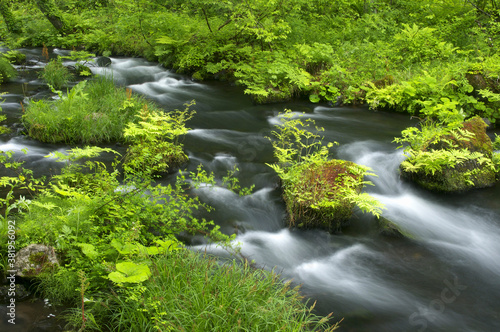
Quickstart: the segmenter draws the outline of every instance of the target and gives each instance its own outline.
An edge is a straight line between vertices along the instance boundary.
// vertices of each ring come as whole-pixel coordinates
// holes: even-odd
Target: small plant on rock
[[[407,144],[404,149],[407,159],[401,163],[400,170],[403,177],[417,183],[427,189],[447,192],[462,191],[474,188],[480,188],[490,186],[495,182],[498,165],[497,160],[497,154],[493,152],[492,142],[486,133],[486,125],[482,119],[477,116],[459,124],[445,124],[428,120],[422,122],[420,128],[412,127],[404,130],[401,137],[395,138],[395,143]]]
[[[276,139],[272,143],[278,163],[268,165],[275,170],[282,182],[283,194],[290,220],[290,226],[326,228],[331,231],[336,231],[351,218],[355,205],[365,212],[369,212],[377,216],[380,215],[383,205],[368,194],[360,190],[371,182],[364,180],[364,176],[373,175],[368,167],[356,164],[350,161],[329,159],[329,149],[335,145],[330,142],[325,146],[322,142],[323,138],[319,135],[307,130],[310,124],[315,125],[314,120],[308,119],[304,121],[299,118],[294,118],[294,114],[288,110],[281,115],[282,123],[272,132]],[[324,129],[316,127],[317,132]]]

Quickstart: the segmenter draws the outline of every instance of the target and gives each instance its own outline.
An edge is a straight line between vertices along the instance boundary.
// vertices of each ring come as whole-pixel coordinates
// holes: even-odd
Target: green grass
[[[233,261],[222,265],[215,258],[185,250],[180,250],[154,259],[152,268],[153,276],[143,284],[143,290],[136,288],[125,289],[114,298],[114,303],[111,307],[112,317],[109,326],[113,331],[324,331],[334,330],[337,326],[328,324],[329,318],[322,318],[313,314],[311,308],[304,304],[297,288],[291,288],[288,283],[284,283],[275,273],[249,267]]]
[[[68,84],[74,77],[71,73],[68,68],[63,65],[61,59],[57,58],[59,59],[54,59],[49,62],[39,76],[42,78],[51,86],[56,89],[60,89]]]
[[[54,101],[41,100],[31,102],[22,118],[23,123],[30,137],[48,143],[56,143],[60,142],[69,144],[76,143],[93,144],[105,142],[123,141],[123,131],[127,123],[137,121],[136,116],[146,103],[143,97],[132,96],[131,91],[120,87],[116,87],[111,80],[102,77],[98,77],[93,80],[81,82],[65,95],[60,93],[61,99]],[[150,109],[156,109],[149,102]]]

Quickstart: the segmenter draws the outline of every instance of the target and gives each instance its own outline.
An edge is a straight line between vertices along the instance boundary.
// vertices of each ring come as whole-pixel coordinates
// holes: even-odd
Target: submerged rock
[[[52,268],[59,263],[53,247],[40,244],[31,244],[20,250],[16,255],[15,270],[17,270],[16,275],[22,277],[30,277],[35,276],[48,269]]]
[[[377,218],[379,229],[380,235],[387,237],[396,238],[411,238],[412,240],[413,236],[412,235],[404,231],[397,225],[388,219],[384,217],[381,216]]]
[[[108,57],[102,56],[98,57],[97,56],[96,62],[97,66],[102,67],[108,67],[112,64],[112,60]]]

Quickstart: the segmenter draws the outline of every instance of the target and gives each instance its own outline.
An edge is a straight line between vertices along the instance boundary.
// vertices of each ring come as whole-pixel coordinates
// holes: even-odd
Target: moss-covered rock
[[[43,272],[53,268],[59,264],[58,260],[52,247],[40,244],[31,244],[22,249],[16,254],[15,265],[16,275],[22,277],[33,277]]]
[[[491,140],[486,133],[486,124],[480,117],[474,117],[463,123],[461,131],[439,137],[433,137],[423,144],[419,151],[412,150],[409,158],[401,164],[400,169],[402,177],[430,190],[448,192],[460,192],[475,188],[483,188],[493,185],[497,178],[496,171],[492,161],[493,149]]]
[[[295,226],[301,228],[320,228],[335,232],[347,224],[352,215],[355,204],[346,196],[346,190],[361,191],[363,176],[356,169],[357,165],[353,162],[341,160],[330,160],[322,163],[302,163],[295,166],[292,170],[297,176],[290,180],[283,182],[283,186],[292,195],[284,195],[290,222],[290,226]]]
[[[383,236],[393,238],[408,238],[412,239],[414,238],[411,234],[406,232],[403,230],[397,225],[388,219],[384,217],[381,216],[377,218],[377,220],[380,234]]]

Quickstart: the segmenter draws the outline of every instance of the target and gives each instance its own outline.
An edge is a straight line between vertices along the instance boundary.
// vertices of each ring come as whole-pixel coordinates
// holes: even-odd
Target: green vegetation
[[[484,123],[473,116],[487,117],[494,125],[500,117],[500,65],[498,38],[500,30],[500,10],[496,0],[336,0],[250,0],[246,1],[178,0],[40,0],[0,1],[0,36],[9,48],[44,46],[44,57],[49,58],[47,46],[71,49],[77,75],[89,76],[88,61],[93,54],[141,56],[199,80],[212,78],[237,82],[258,103],[281,101],[299,97],[315,102],[368,103],[371,108],[401,111],[423,118],[421,128],[408,128],[396,142],[406,144],[407,160],[401,164],[402,174],[433,190],[461,190],[488,185],[497,179],[500,159],[484,136]],[[190,183],[216,181],[200,167],[188,182],[184,173],[171,186],[156,185],[151,178],[176,167],[187,159],[178,140],[187,130],[184,123],[194,114],[188,110],[166,113],[145,100],[101,77],[80,83],[64,95],[60,90],[73,79],[60,58],[50,61],[41,75],[59,96],[59,101],[31,101],[22,119],[29,135],[43,142],[77,144],[125,141],[131,144],[122,164],[118,160],[110,167],[91,159],[101,153],[117,154],[113,150],[98,148],[72,149],[68,155],[55,155],[68,165],[48,182],[32,178],[32,173],[9,159],[10,153],[1,154],[0,161],[13,174],[0,178],[7,195],[0,200],[0,229],[3,240],[8,232],[7,217],[16,217],[21,247],[35,242],[49,244],[61,255],[62,265],[39,275],[41,295],[72,303],[79,310],[69,317],[74,329],[102,329],[108,321],[117,326],[139,330],[212,329],[277,329],[290,326],[290,330],[313,329],[324,323],[297,302],[297,295],[269,274],[238,265],[216,266],[211,259],[203,260],[184,250],[175,236],[180,233],[201,233],[227,245],[230,239],[208,221],[197,219],[192,212],[208,207],[185,192]],[[283,124],[275,129],[273,144],[278,162],[271,166],[281,179],[291,226],[337,228],[350,217],[354,206],[378,216],[383,206],[361,190],[371,170],[357,164],[328,158],[333,143],[323,144],[320,134],[306,130],[314,122],[297,120],[288,112],[282,115]],[[214,283],[212,291],[188,293],[183,284],[202,286],[210,268],[210,277],[229,276]],[[17,75],[9,62],[14,58],[8,53],[0,58],[0,82]],[[240,188],[233,170],[221,182],[241,196],[250,192],[250,188]],[[178,300],[177,287],[184,287],[181,306],[173,309],[174,301],[163,301],[163,293]],[[193,279],[170,278],[171,270]],[[218,313],[229,318],[224,322],[213,317]],[[245,297],[256,301],[243,308]],[[31,197],[14,195],[21,189]],[[246,314],[235,321],[235,312]],[[2,246],[2,265],[7,260]],[[153,300],[141,302],[146,294]]]
[[[188,130],[185,126],[185,122],[192,118],[194,112],[189,112],[189,108],[193,103],[186,105],[186,110],[166,113],[162,111],[149,111],[146,104],[141,112],[137,116],[139,119],[138,123],[129,122],[124,131],[124,137],[132,143],[129,147],[124,166],[126,172],[148,172],[142,176],[152,176],[149,172],[156,173],[163,172],[176,167],[189,160],[182,148],[182,144],[179,144],[179,137],[186,134]]]
[[[326,228],[331,231],[336,231],[352,217],[354,205],[358,207],[364,212],[370,212],[376,216],[380,215],[383,205],[367,193],[360,193],[363,186],[372,183],[364,180],[364,176],[373,175],[368,167],[342,160],[329,160],[329,149],[335,144],[331,143],[323,145],[321,136],[307,130],[310,125],[315,125],[314,120],[308,119],[304,121],[297,117],[290,111],[281,114],[282,125],[276,126],[276,130],[272,132],[276,139],[272,141],[275,156],[279,162],[268,166],[274,169],[282,181],[283,194],[289,216],[290,226]],[[317,132],[324,129],[316,127]]]
[[[10,50],[4,53],[3,52],[3,56],[8,59],[10,63],[14,64],[19,65],[23,64],[26,60],[26,55],[16,50]]]
[[[47,64],[42,72],[41,71],[40,77],[44,79],[49,85],[56,89],[60,89],[68,85],[68,84],[73,78],[73,76],[67,67],[64,66],[61,59],[57,58],[58,59],[53,59]]]
[[[12,78],[17,76],[17,72],[10,62],[8,58],[3,55],[5,54],[1,54],[0,57],[0,84],[5,81],[7,81]]]
[[[492,143],[485,131],[486,125],[482,119],[476,116],[463,123],[445,126],[428,120],[422,123],[420,129],[413,127],[404,130],[401,137],[394,139],[398,143],[408,143],[404,151],[408,158],[401,163],[400,168],[403,176],[415,182],[424,187],[432,190],[452,192],[484,187],[492,185],[496,180],[500,167],[497,155],[492,152]]]
[[[120,290],[119,296],[114,297],[110,305],[114,312],[110,325],[117,330],[128,330],[130,326],[140,327],[142,331],[234,331],[238,330],[257,331],[332,331],[337,326],[327,326],[328,318],[320,318],[311,313],[314,306],[307,308],[303,303],[296,289],[290,288],[290,283],[282,284],[275,273],[256,269],[231,261],[221,266],[216,259],[185,250],[178,250],[153,259],[151,278],[140,288],[125,288]]]
[[[142,97],[133,95],[128,89],[116,87],[112,81],[103,77],[98,77],[93,80],[80,82],[64,95],[61,91],[56,91],[61,99],[53,101],[42,100],[30,102],[22,118],[23,123],[30,136],[43,142],[54,143],[60,142],[69,143],[85,143],[83,144],[119,141],[124,141],[124,131],[128,124],[135,121],[137,116],[146,104],[150,105],[152,111],[157,111],[157,108]]]
[[[176,184],[165,186],[157,184],[144,177],[144,172],[127,175],[124,182],[120,182],[116,162],[109,171],[104,164],[91,160],[102,153],[117,153],[110,149],[89,147],[72,149],[66,154],[57,152],[50,156],[66,164],[61,174],[54,176],[45,186],[38,180],[29,181],[23,175],[3,179],[3,183],[38,191],[38,195],[30,199],[14,199],[12,193],[1,202],[6,207],[2,220],[1,235],[3,246],[7,243],[8,229],[5,225],[7,218],[16,220],[16,246],[21,249],[31,243],[43,243],[54,248],[59,257],[60,265],[53,265],[31,274],[38,280],[38,293],[56,303],[65,303],[74,306],[67,315],[71,328],[84,330],[127,329],[146,331],[189,329],[194,330],[270,329],[283,328],[287,331],[310,330],[333,330],[337,327],[329,325],[329,319],[316,316],[302,301],[296,289],[282,283],[276,274],[252,268],[235,262],[219,265],[214,258],[202,257],[185,249],[175,235],[180,234],[203,234],[222,245],[228,245],[232,238],[221,233],[212,222],[194,217],[194,211],[211,208],[185,192],[187,180],[182,175]],[[21,164],[9,162],[9,155],[4,155],[3,165],[22,169]],[[6,251],[2,248],[2,261],[6,260]],[[10,211],[18,211],[15,215],[7,216]]]
[[[470,116],[477,114],[489,118],[493,123],[499,116],[499,86],[500,68],[498,58],[499,9],[495,0],[427,0],[418,2],[407,0],[345,0],[330,2],[321,0],[265,1],[259,0],[218,2],[202,0],[81,1],[33,1],[17,1],[11,9],[12,15],[4,18],[6,25],[1,27],[10,47],[46,45],[106,54],[142,56],[199,79],[217,78],[237,81],[258,102],[278,101],[304,95],[314,102],[340,100],[346,104],[368,102],[373,107],[387,107],[416,114],[422,111],[425,115],[453,108]],[[18,23],[21,27],[13,33],[11,27]],[[12,17],[25,18],[14,24]]]
[[[47,180],[33,178],[31,171],[22,168],[22,163],[11,161],[12,153],[2,154],[1,162],[5,167],[14,171],[15,175],[2,177],[2,186],[9,188],[6,198],[0,200],[3,213],[0,220],[1,262],[5,270],[8,260],[7,247],[10,230],[6,221],[15,220],[16,249],[21,249],[35,242],[47,245],[57,253],[59,264],[45,264],[42,269],[23,271],[36,280],[38,294],[54,303],[64,303],[72,308],[66,314],[67,328],[83,330],[134,330],[147,331],[188,329],[192,330],[279,329],[294,331],[305,329],[331,331],[338,325],[331,325],[329,317],[317,317],[303,301],[297,289],[283,283],[275,273],[252,268],[246,264],[234,261],[219,265],[215,258],[202,257],[185,249],[178,236],[202,235],[235,253],[231,243],[235,237],[222,234],[214,223],[196,216],[203,210],[210,211],[211,207],[201,202],[186,190],[201,183],[215,183],[213,174],[208,174],[200,167],[187,178],[182,172],[173,184],[163,185],[153,182],[153,176],[174,163],[170,153],[185,155],[178,148],[178,137],[186,132],[185,123],[194,113],[187,110],[163,114],[143,106],[138,123],[128,123],[124,136],[132,142],[123,165],[117,152],[111,149],[98,147],[74,148],[65,153],[55,152],[48,156],[66,164],[60,173]],[[92,90],[83,90],[93,84],[83,81],[60,99],[60,103],[74,103],[76,98],[92,94]],[[252,188],[241,188],[235,176],[237,167],[221,181],[232,190],[247,194]],[[103,152],[117,157],[111,166],[95,160]],[[136,103],[128,90],[122,103],[128,105]],[[19,188],[27,191],[31,197],[18,196]],[[100,80],[97,84],[109,84],[107,80]],[[29,257],[37,262],[44,257]]]

